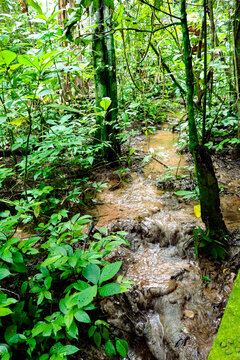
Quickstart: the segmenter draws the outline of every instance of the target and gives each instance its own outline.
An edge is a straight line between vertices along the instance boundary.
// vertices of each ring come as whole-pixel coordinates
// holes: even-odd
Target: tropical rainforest
[[[135,360],[190,359],[207,359],[240,265],[239,170],[240,120],[240,0],[0,0],[0,299],[0,355],[2,360],[128,359]]]

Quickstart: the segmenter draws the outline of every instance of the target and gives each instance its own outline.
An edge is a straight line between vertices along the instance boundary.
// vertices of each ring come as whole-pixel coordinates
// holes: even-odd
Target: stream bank
[[[196,262],[194,253],[193,228],[202,225],[201,219],[194,216],[194,206],[197,202],[176,197],[173,192],[180,189],[194,190],[195,184],[191,178],[187,177],[192,165],[188,156],[177,154],[175,146],[177,139],[176,135],[166,130],[162,130],[149,137],[147,141],[139,141],[138,148],[143,157],[153,153],[156,158],[143,168],[136,167],[134,171],[129,172],[120,177],[110,171],[100,175],[99,181],[107,178],[108,188],[97,196],[98,204],[92,213],[98,220],[97,227],[107,226],[110,231],[124,230],[128,233],[127,239],[130,243],[130,248],[119,248],[113,255],[112,260],[123,260],[122,274],[134,280],[135,284],[131,292],[102,301],[101,307],[107,318],[119,334],[128,340],[130,348],[127,357],[132,360],[170,360],[179,359],[184,360],[207,359],[239,267],[239,247],[240,243],[239,232],[240,221],[239,217],[240,197],[239,199],[240,178],[239,169],[234,161],[229,160],[224,168],[224,160],[215,159],[215,165],[219,182],[222,188],[221,202],[224,218],[229,229],[235,233],[235,240],[230,248],[228,260],[221,262],[203,258]],[[173,168],[166,175],[166,166]]]

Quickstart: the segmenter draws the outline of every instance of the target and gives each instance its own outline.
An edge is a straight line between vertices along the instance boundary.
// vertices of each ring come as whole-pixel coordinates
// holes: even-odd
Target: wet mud
[[[215,336],[238,270],[240,257],[239,252],[240,239],[231,247],[229,257],[225,262],[212,261],[205,258],[196,261],[194,252],[193,227],[203,226],[201,219],[194,216],[194,206],[197,202],[176,197],[173,192],[183,188],[191,190],[195,187],[193,180],[187,176],[192,166],[186,155],[179,155],[175,148],[177,136],[168,131],[160,131],[138,146],[146,154],[154,154],[154,158],[144,167],[128,173],[126,179],[112,176],[111,172],[103,175],[107,177],[108,187],[96,198],[99,203],[92,214],[98,219],[97,227],[107,226],[110,231],[125,230],[130,244],[130,248],[119,248],[112,255],[112,260],[123,260],[122,274],[134,280],[135,284],[132,290],[127,293],[103,300],[101,306],[108,320],[116,330],[117,335],[122,336],[128,340],[130,348],[128,354],[129,360],[196,360],[206,360]],[[217,170],[217,175],[222,188],[221,205],[227,226],[237,234],[240,225],[239,200],[240,174],[233,164],[228,164],[230,168],[222,168],[221,163]],[[171,167],[172,177],[166,179],[166,166]],[[156,185],[165,184],[171,181],[167,187]]]

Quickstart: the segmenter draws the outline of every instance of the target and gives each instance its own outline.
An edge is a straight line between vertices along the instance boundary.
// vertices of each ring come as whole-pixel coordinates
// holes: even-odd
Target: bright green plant
[[[224,243],[219,241],[215,239],[210,238],[199,226],[198,229],[193,229],[194,234],[195,250],[195,254],[197,259],[199,255],[199,251],[202,250],[206,255],[211,256],[215,259],[220,258],[220,259],[224,259],[226,257],[227,253]]]
[[[80,350],[75,345],[79,335],[79,329],[89,327],[89,337],[93,337],[96,346],[104,344],[107,355],[118,353],[124,357],[128,348],[125,341],[117,338],[111,334],[109,325],[105,322],[96,318],[96,310],[99,297],[111,296],[126,291],[131,288],[132,281],[119,276],[116,281],[112,281],[122,265],[121,261],[110,263],[103,258],[112,252],[116,247],[127,243],[122,236],[126,233],[120,232],[107,235],[105,227],[94,234],[91,242],[83,231],[87,224],[91,223],[91,217],[77,214],[69,220],[62,221],[67,217],[67,212],[62,210],[58,213],[53,214],[47,224],[40,223],[38,228],[43,235],[23,240],[12,237],[11,233],[6,234],[2,231],[0,239],[1,244],[0,261],[0,278],[5,282],[14,284],[14,297],[9,297],[7,288],[3,285],[0,294],[0,314],[6,343],[1,350],[10,360],[12,352],[16,353],[23,342],[26,349],[26,359],[58,359],[57,354],[63,358]],[[43,259],[40,263],[29,267],[30,255],[32,260],[36,256]],[[9,216],[9,228],[14,226],[16,219]],[[66,336],[73,345],[63,345]],[[63,280],[64,282],[60,290],[59,285]],[[13,278],[17,272],[17,281]],[[77,243],[79,244],[77,248],[72,246]],[[46,233],[47,239],[43,241]],[[51,346],[53,340],[56,344]]]

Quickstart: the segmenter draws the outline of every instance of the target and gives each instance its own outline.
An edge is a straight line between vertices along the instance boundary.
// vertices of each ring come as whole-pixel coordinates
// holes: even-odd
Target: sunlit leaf
[[[96,285],[97,284],[100,277],[100,269],[97,265],[93,264],[89,264],[83,271],[83,276],[89,281]]]
[[[111,104],[111,99],[107,97],[106,97],[102,99],[100,103],[100,105],[104,110],[105,111],[108,109]]]
[[[28,4],[36,10],[39,15],[44,15],[42,10],[40,6],[36,1],[32,0],[27,0]]]
[[[0,317],[5,316],[6,316],[12,313],[12,311],[8,308],[0,308]]]
[[[75,317],[77,321],[84,323],[91,323],[91,320],[89,316],[86,312],[82,310],[78,310],[78,311],[74,313],[74,317]]]
[[[18,56],[18,60],[20,64],[32,67],[38,70],[40,69],[38,62],[38,58],[32,55],[24,54],[26,55],[20,55]]]
[[[114,277],[115,275],[119,270],[123,262],[119,261],[108,265],[107,265],[102,269],[101,274],[99,281],[100,286],[101,284],[101,283],[110,279]]]
[[[197,218],[200,218],[201,216],[201,208],[200,204],[196,205],[194,207],[194,213]]]
[[[28,119],[29,118],[24,117],[20,117],[8,123],[12,124],[10,125],[20,126],[26,123]]]
[[[10,275],[10,271],[9,270],[5,268],[1,268],[0,271],[0,280],[1,280],[9,276]]]
[[[115,283],[111,283],[103,286],[99,289],[99,294],[102,296],[110,296],[121,293],[121,286],[119,284]]]
[[[77,305],[79,309],[87,305],[92,302],[93,298],[96,296],[97,292],[97,286],[95,285],[96,286],[89,287],[79,293],[75,294],[72,296],[68,306],[71,307],[75,305]]]
[[[15,53],[9,50],[4,50],[0,52],[0,63],[3,63],[7,65],[5,66],[9,66],[9,64],[18,56]]]

